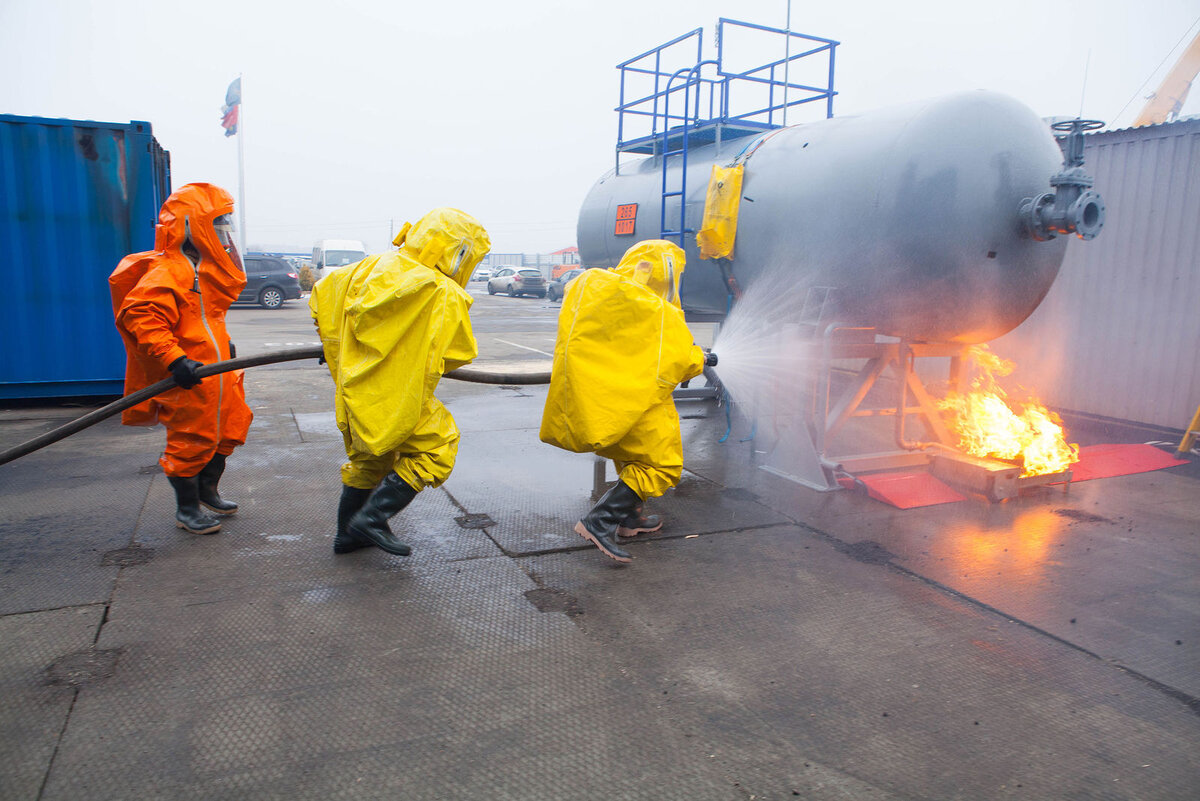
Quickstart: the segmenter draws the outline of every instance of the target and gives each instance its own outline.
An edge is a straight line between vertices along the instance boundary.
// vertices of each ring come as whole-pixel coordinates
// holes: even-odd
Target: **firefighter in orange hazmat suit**
[[[677,484],[682,474],[682,438],[672,393],[676,385],[700,374],[706,364],[716,364],[716,358],[694,344],[679,302],[679,282],[686,258],[679,246],[664,240],[648,240],[631,247],[612,271],[590,269],[569,283],[560,313],[550,385],[540,431],[542,441],[576,452],[591,452],[614,461],[620,479],[576,525],[574,530],[618,562],[630,562],[630,556],[616,540],[661,528],[658,516],[643,517],[642,501],[660,495]]]
[[[342,490],[333,549],[339,555],[372,545],[395,555],[408,555],[412,549],[393,535],[387,521],[406,507],[425,486],[441,486],[453,469],[460,436],[451,414],[433,394],[441,375],[473,360],[478,352],[468,313],[473,300],[464,289],[473,271],[491,247],[487,232],[476,219],[457,209],[437,207],[413,225],[406,223],[393,241],[401,250],[369,257],[324,277],[314,286],[309,304],[336,389],[335,412],[348,460],[341,468]]]
[[[168,439],[160,463],[177,496],[176,526],[193,533],[207,534],[220,530],[219,518],[205,512],[202,506],[219,516],[235,514],[239,505],[218,495],[218,485],[228,456],[244,441],[253,416],[245,400],[241,370],[199,379],[194,371],[202,365],[232,358],[234,349],[225,328],[225,314],[246,283],[245,274],[233,238],[233,199],[225,190],[207,183],[184,185],[167,199],[159,214],[154,251],[132,254],[123,259],[109,278],[115,321],[128,353],[124,391],[128,394],[173,375],[179,386],[125,411],[121,421],[127,425],[166,425]]]

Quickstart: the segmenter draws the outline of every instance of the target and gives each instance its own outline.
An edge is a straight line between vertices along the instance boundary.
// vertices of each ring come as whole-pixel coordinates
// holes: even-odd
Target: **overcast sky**
[[[475,214],[491,232],[494,252],[546,252],[574,244],[577,210],[590,187],[614,163],[618,91],[617,63],[697,27],[705,28],[705,57],[715,57],[714,30],[719,16],[783,28],[788,0],[444,0],[418,3],[393,0],[174,3],[164,0],[0,0],[0,113],[119,122],[149,120],[159,143],[171,153],[174,186],[208,180],[237,193],[237,143],[220,128],[220,110],[228,84],[241,73],[244,87],[247,243],[308,251],[319,238],[357,238],[374,252],[386,248],[391,227],[442,204]],[[792,30],[837,40],[835,115],[976,88],[1006,92],[1046,116],[1081,114],[1127,127],[1197,28],[1200,0],[1091,0],[1085,3],[1038,0],[851,0],[792,2]],[[1200,89],[1190,97],[1183,113],[1200,113]],[[761,63],[784,55],[763,53]]]

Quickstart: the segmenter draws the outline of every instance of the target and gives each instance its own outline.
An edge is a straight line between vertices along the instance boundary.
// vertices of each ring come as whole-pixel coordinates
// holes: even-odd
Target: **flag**
[[[241,101],[241,86],[239,77],[230,84],[226,92],[225,103],[222,109],[222,126],[226,132],[224,136],[228,137],[238,133],[238,120]]]

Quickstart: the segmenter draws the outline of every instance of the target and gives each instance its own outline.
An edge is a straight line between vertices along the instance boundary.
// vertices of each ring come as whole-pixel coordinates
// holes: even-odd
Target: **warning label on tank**
[[[618,205],[614,234],[617,235],[633,235],[635,231],[635,223],[638,205],[638,203]]]

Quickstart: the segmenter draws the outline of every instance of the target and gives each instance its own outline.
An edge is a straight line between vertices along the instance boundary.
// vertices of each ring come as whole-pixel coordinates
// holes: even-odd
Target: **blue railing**
[[[773,127],[780,127],[786,123],[787,108],[824,100],[826,104],[826,119],[833,116],[835,56],[837,41],[781,29],[721,18],[718,24],[718,72],[723,77],[726,94],[741,81],[766,85],[769,94],[767,106],[733,115],[729,97],[723,105],[722,121],[729,123],[749,120],[765,114],[767,123]],[[726,26],[785,36],[785,57],[739,73],[725,70]],[[792,82],[790,78],[790,67],[800,61],[820,56],[827,54],[827,80],[823,86],[818,86]],[[806,47],[800,52],[791,54],[791,46],[798,41]],[[777,99],[777,93],[782,93],[782,98]],[[776,121],[777,112],[782,119]]]
[[[660,123],[669,124],[665,110],[665,103],[668,89],[664,87],[664,81],[668,84],[675,71],[665,72],[662,64],[664,56],[672,47],[695,40],[695,56],[689,63],[693,65],[701,62],[702,44],[702,29],[698,28],[617,65],[620,75],[620,99],[618,108],[618,151],[625,140],[626,115],[651,118],[651,136],[658,134]],[[629,79],[638,75],[651,76],[654,82],[650,94],[627,101],[626,95]],[[653,56],[653,67],[640,64]],[[664,108],[660,112],[660,103]]]
[[[784,126],[788,109],[825,100],[825,117],[833,117],[835,52],[838,41],[722,18],[718,22],[717,59],[703,60],[703,28],[698,28],[617,65],[620,75],[617,152],[660,154],[671,148],[666,140],[681,136],[684,128],[701,135],[690,144],[696,145]],[[781,57],[739,72],[727,68],[729,33],[741,29],[781,37]],[[824,86],[798,82],[790,78],[790,70],[802,61],[807,69],[817,58],[827,58]],[[765,105],[744,102],[751,88],[765,88],[768,94]],[[672,109],[672,95],[685,97],[683,108]],[[639,131],[631,131],[634,121],[649,121]],[[639,81],[646,88],[632,97],[634,83]],[[675,82],[684,73],[688,78],[681,83]],[[798,52],[791,53],[792,44],[798,45]]]
[[[703,31],[700,27],[617,65],[620,75],[616,169],[620,171],[620,153],[651,154],[662,158],[662,193],[660,211],[660,238],[676,238],[682,247],[686,233],[693,233],[685,224],[688,151],[693,147],[759,133],[787,125],[787,109],[825,100],[825,117],[833,117],[835,51],[838,41],[722,18],[718,22],[716,60],[703,60]],[[728,34],[742,29],[782,37],[782,57],[739,72],[727,68]],[[804,59],[807,70],[816,58],[827,58],[824,86],[791,80],[790,71]],[[669,228],[667,202],[671,197],[680,197],[678,225]],[[679,174],[678,187],[670,185],[668,168],[672,157],[678,158]],[[753,89],[766,91],[765,105],[745,101]],[[640,82],[646,88],[631,99],[632,84]],[[631,135],[630,128],[639,120],[647,128]],[[790,52],[795,43],[799,52]]]
[[[710,107],[712,102],[712,83],[700,78],[703,67],[717,63],[710,61],[701,61],[691,68],[684,68],[675,72],[668,81],[663,100],[663,120],[668,121],[673,118],[670,112],[670,102],[673,93],[682,91],[685,113],[679,117],[681,123],[675,137],[668,136],[665,128],[662,137],[662,145],[659,152],[663,159],[660,217],[660,239],[677,238],[679,246],[683,247],[685,234],[695,232],[686,226],[687,166],[691,120],[698,116],[698,106],[702,88],[706,86],[710,89]],[[672,155],[680,156],[679,187],[677,191],[669,188],[669,171],[665,166]],[[680,197],[678,227],[667,228],[667,199],[671,197]],[[695,94],[697,110],[693,111],[692,88],[698,89]],[[678,86],[672,85],[681,77],[683,82]],[[672,148],[672,142],[677,142],[679,146]]]

